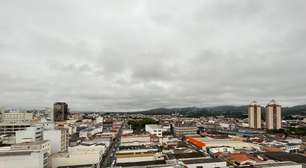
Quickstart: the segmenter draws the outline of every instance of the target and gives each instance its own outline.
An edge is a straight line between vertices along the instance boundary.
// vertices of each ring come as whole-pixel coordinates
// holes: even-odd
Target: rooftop
[[[162,126],[157,124],[147,124],[145,125],[153,129],[162,129]]]
[[[9,156],[24,155],[30,155],[32,151],[0,151],[0,156]]]
[[[43,140],[41,141],[29,142],[25,142],[12,145],[15,146],[29,145],[40,145],[45,143],[49,141],[47,140]]]
[[[275,105],[280,105],[275,101],[277,100],[272,99],[268,104],[268,106]]]
[[[213,147],[228,146],[238,148],[255,148],[259,149],[261,147],[257,144],[250,143],[235,139],[231,138],[225,139],[205,138],[198,138],[196,139],[200,140],[206,144],[206,147]]]
[[[154,161],[150,161],[136,162],[120,163],[119,163],[115,166],[122,167],[127,167],[138,166],[140,167],[152,165],[157,165],[166,164],[166,161],[164,160],[156,160]]]
[[[252,101],[250,104],[250,106],[254,106],[258,104],[257,103],[256,101]]]
[[[302,155],[298,154],[292,154],[284,152],[267,152],[262,154],[264,154],[264,155],[273,160],[284,161],[290,161],[298,163],[306,163],[306,157]]]
[[[269,167],[267,168],[275,167],[286,166],[299,165],[299,164],[294,162],[288,161],[290,162],[279,162],[271,163],[256,165],[253,167],[258,168],[264,168]]]
[[[193,159],[183,160],[181,161],[185,164],[191,164],[206,163],[211,163],[222,162],[226,162],[220,159],[214,158],[201,159],[203,158],[200,159]]]
[[[169,159],[177,159],[192,158],[199,158],[204,157],[206,156],[202,153],[198,152],[193,152],[189,153],[183,153],[167,154],[167,155]]]

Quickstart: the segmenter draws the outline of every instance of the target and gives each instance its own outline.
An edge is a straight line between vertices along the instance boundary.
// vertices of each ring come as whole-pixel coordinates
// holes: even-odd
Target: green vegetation
[[[289,135],[293,135],[304,136],[306,135],[306,128],[305,127],[303,128],[289,128],[288,131]]]
[[[207,117],[211,116],[213,117],[218,116],[222,116],[232,118],[238,118],[243,119],[248,117],[247,114],[248,116],[247,110],[248,112],[248,106],[218,106],[214,107],[205,107],[201,108],[197,107],[172,108],[163,108],[153,109],[146,111],[142,111],[131,113],[132,114],[138,114],[140,113],[146,115],[173,115],[173,114],[186,116],[187,117],[199,117],[203,116]],[[284,119],[296,119],[291,115],[296,115],[305,116],[306,114],[306,105],[301,105],[297,106],[289,107],[284,107],[282,108],[283,116]],[[265,110],[263,106],[262,109],[263,114]],[[264,119],[264,115],[262,115],[263,120]]]
[[[138,133],[143,132],[146,124],[158,124],[159,122],[151,118],[144,118],[142,119],[129,120],[128,122],[128,125],[131,125],[132,128],[135,133]]]
[[[272,130],[268,130],[267,133],[274,134],[278,133],[282,133],[288,136],[288,135],[301,136],[306,136],[306,127],[298,128],[291,127],[291,128],[286,129]]]

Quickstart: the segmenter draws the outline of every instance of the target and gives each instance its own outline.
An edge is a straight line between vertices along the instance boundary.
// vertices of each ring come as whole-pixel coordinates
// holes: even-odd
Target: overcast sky
[[[248,104],[253,99],[264,105],[273,98],[279,101],[282,105],[287,106],[306,103],[306,0],[256,0],[251,1],[241,0],[190,0],[186,1],[170,0],[89,0],[0,0],[0,106],[11,107],[40,107],[51,106],[56,101],[66,101],[72,110],[126,111],[164,107],[234,105]]]

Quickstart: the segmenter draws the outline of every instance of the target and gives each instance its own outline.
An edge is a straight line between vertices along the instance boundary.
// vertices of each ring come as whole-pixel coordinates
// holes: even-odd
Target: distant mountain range
[[[205,107],[200,108],[198,107],[194,107],[174,108],[160,108],[143,111],[135,112],[131,112],[134,113],[139,113],[147,115],[158,115],[169,114],[167,115],[174,114],[181,114],[187,116],[218,116],[222,115],[226,117],[232,117],[245,118],[247,115],[247,110],[248,106],[232,106],[228,105],[228,106]],[[306,115],[306,105],[300,105],[296,106],[288,107],[283,107],[282,112],[283,116],[300,115]],[[263,107],[262,112],[264,112],[264,108]]]

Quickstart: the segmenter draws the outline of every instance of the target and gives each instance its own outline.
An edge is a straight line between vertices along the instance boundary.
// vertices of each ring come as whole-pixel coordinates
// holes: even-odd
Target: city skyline
[[[112,1],[93,1],[89,4],[78,1],[47,1],[31,0],[23,1],[0,1],[0,107],[50,107],[53,102],[61,101],[69,103],[72,110],[132,111],[165,107],[188,107],[192,106],[203,107],[223,105],[246,105],[252,100],[267,102],[272,99],[276,99],[284,106],[306,104],[306,80],[304,76],[306,63],[305,53],[306,33],[306,1],[300,1],[227,1],[190,1],[186,2],[170,1],[144,1],[138,0],[126,2]]]
[[[264,108],[270,103],[266,104],[263,102],[259,102],[254,100],[250,102],[252,103],[246,104],[223,104],[219,105],[203,106],[179,106],[159,107],[151,108],[147,109],[127,110],[109,111],[101,109],[90,110],[90,109],[81,110],[75,109],[69,105],[68,111],[75,112],[82,112],[86,113],[91,112],[99,112],[103,113],[112,112],[116,113],[119,112],[125,113],[126,112],[132,112],[130,113],[137,112],[144,112],[154,110],[162,109],[166,109],[170,110],[177,109],[194,108],[201,109],[210,109],[226,107],[232,108],[231,107],[241,108],[245,107],[244,111],[248,114],[248,116],[252,115],[253,116],[255,114],[250,114],[250,110],[252,109],[253,112],[253,108],[249,109],[251,108],[249,107],[257,106],[260,110],[262,113],[261,109]],[[0,113],[1,111],[6,112],[4,111],[11,112],[20,112],[40,110],[46,111],[45,110],[54,112],[55,107],[54,109],[55,104],[59,103],[63,103],[67,105],[68,105],[67,102],[62,102],[58,101],[48,106],[36,107],[26,107],[6,106],[1,106],[0,109]],[[293,108],[301,106],[306,106],[306,104],[296,104],[298,105],[286,106],[281,107],[283,108]],[[274,99],[269,99],[268,102],[275,101]]]
[[[306,1],[300,0],[258,0],[254,1],[238,0],[193,0],[187,1],[165,0],[161,1],[151,0],[93,0],[89,1],[73,0],[0,0],[0,168],[9,168],[181,168],[306,168],[306,67]]]

